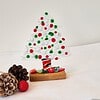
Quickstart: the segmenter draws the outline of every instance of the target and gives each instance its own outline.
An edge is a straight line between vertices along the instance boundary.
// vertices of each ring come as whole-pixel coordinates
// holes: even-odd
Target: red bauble
[[[35,32],[37,32],[37,29],[32,30]]]
[[[52,38],[51,41],[54,42],[57,40],[54,38]]]
[[[44,27],[44,30],[47,30],[47,27]]]
[[[54,73],[55,71],[55,69],[51,67],[52,68],[48,68],[47,71],[50,73]]]
[[[42,20],[45,18],[43,17],[39,18]]]
[[[41,37],[42,35],[42,33],[38,33],[38,36]]]
[[[58,57],[55,57],[55,60],[58,60]]]
[[[46,24],[43,22],[40,24],[43,26]]]
[[[33,74],[37,73],[36,69],[32,69],[30,72],[30,74]]]
[[[46,54],[46,58],[49,58],[48,54],[47,56]]]
[[[63,41],[65,41],[65,38],[62,38]]]
[[[51,48],[50,44],[49,46],[48,44],[48,48]]]
[[[28,82],[24,80],[22,80],[19,82],[18,89],[19,87],[19,91],[24,92],[28,90],[29,86]]]
[[[68,52],[65,52],[65,55],[68,55]]]
[[[53,24],[50,24],[50,28],[54,27],[53,26]]]
[[[30,49],[30,53],[33,53],[34,52],[33,49]]]
[[[58,72],[64,71],[66,69],[64,68],[59,68]]]
[[[65,49],[65,46],[61,46],[61,49]]]
[[[38,58],[41,59],[42,59],[42,55],[39,55]]]

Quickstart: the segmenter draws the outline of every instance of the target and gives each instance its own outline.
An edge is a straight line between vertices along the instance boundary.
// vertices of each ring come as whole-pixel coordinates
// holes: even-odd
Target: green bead
[[[47,33],[51,36],[54,36],[54,33],[52,32]]]
[[[48,35],[46,35],[46,38],[48,38]]]
[[[58,54],[61,54],[62,53],[60,49],[58,52]]]
[[[36,58],[34,59],[38,59],[38,55],[33,56]]]
[[[60,43],[62,43],[61,39],[59,42]]]
[[[49,53],[53,53],[53,50],[50,50]]]
[[[40,40],[38,40],[37,43],[40,44]]]
[[[30,55],[27,55],[26,58],[30,58]]]
[[[57,25],[54,25],[55,30],[57,27]]]
[[[37,35],[34,35],[34,38],[37,38]]]
[[[48,15],[48,12],[45,12],[45,15]]]
[[[33,44],[31,43],[27,44],[30,46]]]
[[[43,38],[44,37],[40,38],[43,39]]]
[[[55,44],[51,44],[52,48],[54,45]]]
[[[48,40],[48,38],[45,38],[45,40]]]
[[[54,23],[54,19],[51,19],[51,23]]]
[[[47,47],[44,47],[44,49],[47,49]]]
[[[38,26],[35,27],[38,29]]]
[[[44,21],[41,21],[41,23],[44,23]]]

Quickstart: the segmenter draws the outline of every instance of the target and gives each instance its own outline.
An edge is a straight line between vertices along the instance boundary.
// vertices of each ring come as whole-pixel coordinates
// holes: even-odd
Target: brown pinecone
[[[18,81],[25,80],[27,81],[29,78],[27,75],[28,75],[27,69],[25,68],[22,67],[24,66],[18,65],[18,66],[14,64],[13,66],[9,68],[8,72],[13,74],[16,78]]]
[[[9,96],[15,93],[18,89],[18,81],[15,77],[15,76],[10,73],[4,73],[0,75],[0,95],[3,96]]]

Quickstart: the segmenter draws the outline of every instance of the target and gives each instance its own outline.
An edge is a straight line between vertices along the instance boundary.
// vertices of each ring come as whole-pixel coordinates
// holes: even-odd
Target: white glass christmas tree
[[[48,12],[45,12],[44,16],[42,16],[40,17],[38,25],[33,29],[33,33],[29,42],[28,42],[26,47],[27,47],[26,53],[25,54],[25,58],[29,59],[30,58],[40,59],[47,58],[58,60],[61,56],[66,56],[68,53],[67,48],[65,44],[66,41],[64,37],[62,37],[58,30],[58,25],[56,24],[54,19],[49,17]]]

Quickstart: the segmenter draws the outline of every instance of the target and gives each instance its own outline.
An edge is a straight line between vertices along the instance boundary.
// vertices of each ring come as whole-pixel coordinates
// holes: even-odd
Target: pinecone
[[[13,75],[10,73],[4,73],[0,75],[0,95],[3,96],[9,96],[15,93],[18,89],[18,82],[14,75]]]
[[[25,80],[27,81],[29,78],[27,75],[28,75],[27,69],[25,68],[22,67],[24,66],[18,65],[18,66],[14,64],[11,68],[10,66],[10,70],[9,68],[8,72],[13,74],[16,78],[18,81]]]

